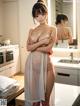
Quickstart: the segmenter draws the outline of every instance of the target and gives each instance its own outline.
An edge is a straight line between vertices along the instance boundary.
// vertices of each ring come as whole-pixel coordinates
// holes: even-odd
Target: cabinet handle
[[[71,74],[61,73],[58,72],[57,75],[62,76],[64,76],[69,77],[70,75]]]

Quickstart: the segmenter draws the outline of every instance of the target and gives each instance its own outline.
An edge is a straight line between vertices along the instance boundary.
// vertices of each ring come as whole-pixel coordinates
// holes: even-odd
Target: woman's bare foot
[[[42,101],[42,106],[49,106],[49,102],[47,101]]]
[[[40,102],[35,102],[34,101],[33,106],[40,106]]]

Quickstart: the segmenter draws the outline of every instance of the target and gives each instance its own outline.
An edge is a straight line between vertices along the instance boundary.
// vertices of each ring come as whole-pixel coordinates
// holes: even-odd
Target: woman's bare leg
[[[51,93],[54,85],[55,76],[53,72],[53,70],[49,70],[51,71],[48,71],[47,82],[46,91],[46,95],[45,95],[47,100],[51,99],[50,98]]]
[[[42,106],[49,106],[49,102],[51,93],[54,83],[55,78],[54,69],[53,69],[51,64],[48,68],[47,79],[46,92],[45,97],[45,101],[42,101]]]

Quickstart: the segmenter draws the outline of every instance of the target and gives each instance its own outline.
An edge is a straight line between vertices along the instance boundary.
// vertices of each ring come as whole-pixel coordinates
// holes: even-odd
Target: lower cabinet
[[[24,92],[22,94],[17,97],[16,96],[15,102],[15,106],[24,106],[25,105],[25,101]]]
[[[13,76],[16,72],[16,67],[14,63],[8,66],[3,67],[0,71],[0,75],[4,75],[8,77]]]
[[[4,75],[10,77],[19,72],[20,72],[20,64],[19,51],[19,46],[17,45],[10,45],[12,46],[8,45],[10,46],[3,46],[2,49],[0,47],[0,52],[4,54],[3,56],[2,54],[3,60],[4,61],[0,61],[3,63],[0,63],[0,75]],[[0,57],[0,59],[1,59],[1,58]]]
[[[79,82],[80,82],[79,79],[80,81],[79,76],[78,72],[79,74],[79,69],[69,68],[59,67],[55,67],[56,75],[56,82],[59,83],[67,84],[74,85],[80,85]]]
[[[78,84],[80,87],[80,69],[78,72]]]
[[[10,101],[7,105],[8,106],[15,106],[15,99],[14,99]]]

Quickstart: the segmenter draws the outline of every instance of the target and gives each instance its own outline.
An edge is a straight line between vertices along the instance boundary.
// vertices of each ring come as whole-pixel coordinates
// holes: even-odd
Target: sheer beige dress
[[[27,59],[25,66],[25,106],[32,106],[30,103],[41,101],[43,100],[44,102],[45,98],[46,87],[47,75],[47,70],[50,70],[50,67],[52,71],[53,70],[52,67],[53,69],[52,63],[51,63],[49,54],[47,53],[36,51],[32,51],[34,52],[30,52]],[[39,36],[38,40],[46,39],[50,37],[50,35],[46,35],[43,37],[42,35],[41,37]],[[35,43],[37,39],[33,36],[31,36],[31,39],[33,43]]]

